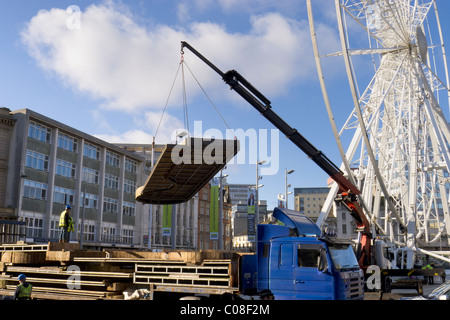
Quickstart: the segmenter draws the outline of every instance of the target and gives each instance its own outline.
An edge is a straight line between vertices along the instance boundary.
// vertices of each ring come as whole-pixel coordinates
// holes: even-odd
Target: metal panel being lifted
[[[196,138],[187,138],[182,143],[176,144],[167,144],[153,168],[144,186],[137,188],[135,195],[137,201],[148,204],[175,204],[185,202],[189,200],[198,192],[236,155],[239,150],[239,140],[208,139]]]

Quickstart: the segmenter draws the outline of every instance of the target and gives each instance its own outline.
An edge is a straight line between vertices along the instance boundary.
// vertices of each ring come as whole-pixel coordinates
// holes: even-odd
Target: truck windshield
[[[358,262],[351,246],[349,245],[330,245],[329,247],[330,251],[330,255],[333,261],[335,268],[339,270],[346,269],[350,269],[359,268]]]

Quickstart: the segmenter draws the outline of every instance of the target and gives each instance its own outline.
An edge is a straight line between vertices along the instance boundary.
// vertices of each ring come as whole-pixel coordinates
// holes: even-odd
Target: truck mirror
[[[326,251],[323,249],[320,250],[319,261],[318,270],[322,272],[323,272],[327,271],[328,267],[327,257],[326,255]]]

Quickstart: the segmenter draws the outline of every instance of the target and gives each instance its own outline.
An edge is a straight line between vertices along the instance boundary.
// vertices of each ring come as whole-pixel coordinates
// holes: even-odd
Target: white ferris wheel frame
[[[399,47],[382,47],[366,49],[352,49],[349,45],[345,14],[349,15],[367,31],[369,40],[373,39],[379,44],[380,40],[346,8],[346,4],[358,2],[349,0],[335,0],[335,4],[342,50],[336,53],[321,55],[318,48],[318,43],[311,0],[307,0],[307,6],[310,29],[316,65],[325,105],[333,132],[342,161],[341,169],[347,174],[349,180],[355,184],[355,178],[349,161],[355,154],[358,145],[363,139],[366,149],[366,155],[373,164],[377,163],[366,129],[366,125],[363,121],[363,115],[361,110],[362,100],[367,93],[360,93],[356,80],[351,58],[352,55],[383,54],[399,51]],[[321,60],[327,56],[343,56],[354,107],[353,114],[359,119],[353,137],[346,152],[341,140],[341,133],[337,128],[326,84]],[[435,143],[445,150],[443,155],[447,172],[450,172],[450,154],[445,141],[450,139],[450,131],[433,93],[435,89],[430,87],[426,80],[420,84],[426,89],[426,93],[431,96],[431,103],[424,103],[424,107],[431,122],[433,128],[443,128],[444,133],[435,132],[436,139]],[[423,19],[419,25],[423,28],[422,22],[427,18],[429,11],[433,5],[435,14],[442,56],[445,79],[444,84],[429,66],[426,71],[438,80],[437,85],[442,87],[446,90],[450,109],[450,82],[443,37],[436,0],[427,1],[428,7],[419,7],[419,0],[413,0],[414,9],[419,11],[417,19]],[[398,225],[406,230],[406,243],[397,243],[400,247],[405,246],[434,256],[436,254],[416,247],[416,222],[420,225],[421,221],[416,221],[415,212],[411,212],[406,216],[400,216],[396,209],[394,201],[388,201],[387,205],[392,216]],[[362,195],[359,199],[369,221],[371,221],[373,230],[380,236],[386,236],[387,225],[381,225],[377,218],[377,210],[369,211]],[[335,197],[338,191],[338,186],[334,182],[316,224],[322,228],[334,202]],[[429,48],[427,43],[420,39],[421,34],[417,31],[417,44],[425,67],[435,64],[428,54]],[[374,175],[379,183],[380,193],[385,199],[389,199],[389,193],[382,175],[377,165],[373,165]],[[440,230],[432,242],[438,241],[443,231],[450,235],[450,216],[447,210],[444,216],[445,230]],[[427,78],[422,68],[416,68],[416,72],[421,73],[419,78]],[[367,91],[377,77],[378,69],[366,90]],[[375,1],[358,1],[363,4],[372,3]],[[437,257],[450,262],[450,260],[437,254]],[[426,232],[426,226],[418,233]],[[404,62],[398,64],[399,69]],[[384,102],[382,98],[379,108]],[[386,6],[391,5],[386,0]],[[443,198],[448,201],[447,195]],[[412,199],[417,195],[411,195]],[[408,44],[411,39],[407,39]],[[396,74],[400,70],[395,70]],[[350,121],[350,116],[346,123]],[[396,241],[391,236],[391,240]]]

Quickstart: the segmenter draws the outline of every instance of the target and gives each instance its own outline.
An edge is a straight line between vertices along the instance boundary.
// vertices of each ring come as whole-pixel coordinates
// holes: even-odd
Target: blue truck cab
[[[247,256],[247,268],[254,268],[255,272],[257,290],[260,292],[265,289],[269,289],[273,293],[276,300],[363,300],[364,284],[364,275],[359,266],[350,241],[322,237],[322,233],[319,227],[302,213],[287,209],[275,208],[273,216],[285,225],[264,224],[258,225],[258,235],[257,254],[253,256]]]

